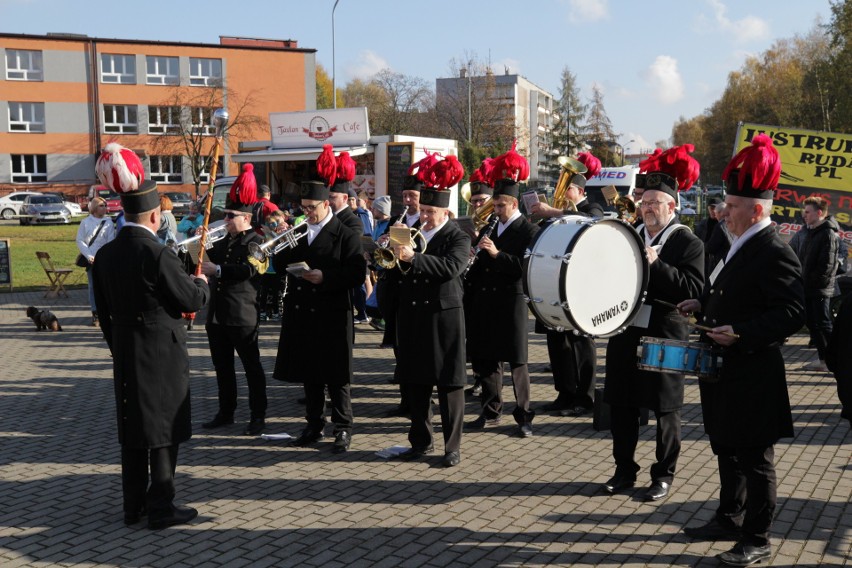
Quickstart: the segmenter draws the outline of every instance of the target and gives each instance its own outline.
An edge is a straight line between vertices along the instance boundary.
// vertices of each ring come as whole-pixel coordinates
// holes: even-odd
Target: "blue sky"
[[[339,87],[352,78],[366,78],[383,68],[423,78],[434,87],[434,78],[450,76],[450,60],[474,52],[500,74],[507,68],[558,96],[559,78],[565,65],[576,75],[584,97],[589,97],[593,83],[602,88],[606,110],[628,153],[634,153],[670,136],[672,124],[681,116],[694,117],[713,103],[724,89],[728,73],[739,68],[747,56],[761,53],[778,39],[807,34],[817,22],[828,23],[830,16],[829,0],[526,0],[518,3],[505,0],[340,0],[334,15],[336,80]],[[245,0],[226,2],[219,0],[151,0],[110,4],[88,0],[0,0],[0,32],[42,34],[50,32],[84,33],[94,37],[217,43],[220,35],[298,40],[299,46],[317,49],[317,61],[332,72],[332,0]]]

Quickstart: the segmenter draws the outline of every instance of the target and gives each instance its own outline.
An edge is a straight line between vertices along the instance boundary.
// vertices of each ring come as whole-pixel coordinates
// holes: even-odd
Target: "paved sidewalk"
[[[248,415],[244,380],[236,424],[210,434],[199,426],[216,412],[216,385],[202,325],[190,334],[194,438],[180,449],[177,484],[178,500],[199,508],[200,516],[192,525],[157,531],[123,525],[110,358],[98,329],[91,328],[85,288],[67,298],[46,301],[40,292],[0,294],[0,437],[0,564],[4,566],[324,566],[542,566],[547,565],[718,566],[713,555],[730,547],[729,543],[692,543],[680,533],[683,526],[703,523],[712,517],[718,490],[715,462],[703,432],[696,380],[688,378],[683,416],[683,448],[673,494],[658,505],[640,501],[653,457],[653,427],[643,428],[636,460],[643,466],[637,489],[611,498],[598,488],[613,472],[609,434],[592,430],[591,417],[568,418],[538,414],[533,438],[517,438],[509,413],[501,426],[464,435],[461,466],[451,469],[441,468],[442,446],[426,462],[389,462],[374,455],[380,448],[406,444],[406,419],[382,417],[398,401],[396,387],[391,385],[392,351],[376,347],[381,336],[367,326],[357,325],[356,374],[353,394],[356,423],[351,451],[343,456],[331,454],[329,440],[313,449],[292,448],[285,442],[269,442],[239,435]],[[784,348],[797,437],[776,446],[780,501],[774,527],[773,566],[852,566],[852,438],[848,424],[840,421],[834,381],[830,375],[802,371],[802,363],[813,354],[800,334]],[[269,379],[268,432],[298,434],[304,426],[297,387]],[[529,334],[533,403],[539,405],[554,397],[543,335]],[[60,333],[38,332],[23,312],[28,304],[53,310],[66,330]],[[267,373],[273,368],[279,325],[268,321],[261,328],[261,352]],[[477,402],[468,400],[467,420],[477,416]],[[599,363],[603,364],[604,342],[599,343]]]

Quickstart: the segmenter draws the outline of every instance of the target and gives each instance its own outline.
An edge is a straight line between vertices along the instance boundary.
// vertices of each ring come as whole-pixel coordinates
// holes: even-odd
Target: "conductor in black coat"
[[[366,265],[359,235],[345,227],[329,208],[328,189],[322,182],[303,182],[301,190],[301,205],[306,214],[306,222],[295,230],[306,235],[300,238],[296,247],[282,250],[272,259],[277,274],[286,274],[288,291],[285,297],[281,331],[274,373],[276,379],[304,384],[307,426],[293,444],[297,446],[311,445],[323,438],[325,399],[324,391],[327,387],[332,404],[331,413],[335,438],[332,450],[341,454],[349,449],[353,422],[350,387],[352,377],[353,317],[349,291],[363,280]],[[295,273],[288,265],[305,262],[310,269],[302,273]]]
[[[225,217],[226,237],[216,242],[207,253],[208,259],[202,263],[202,271],[211,281],[211,297],[206,326],[211,355],[216,373],[218,389],[218,412],[212,420],[202,425],[208,429],[233,423],[237,400],[237,386],[234,362],[234,350],[238,354],[246,374],[249,398],[250,420],[243,432],[247,435],[259,435],[264,430],[267,405],[266,378],[260,359],[258,330],[259,322],[258,289],[260,277],[257,264],[249,262],[249,243],[263,244],[263,238],[251,228],[252,205],[229,201],[226,205]]]
[[[589,413],[593,410],[597,361],[595,341],[591,338],[574,334],[570,331],[559,331],[547,329],[536,320],[536,332],[546,334],[549,359],[553,375],[557,398],[542,408],[547,411],[555,411],[564,416],[579,416]],[[599,218],[605,214],[600,204],[590,202],[585,194],[586,177],[581,174],[574,174],[570,180],[565,197],[572,202],[576,210],[560,210],[543,203],[537,203],[532,206],[531,212],[545,218],[553,218],[568,215],[580,215]]]
[[[182,313],[198,311],[207,300],[209,292],[206,277],[193,278],[186,274],[183,265],[174,252],[159,242],[155,232],[160,226],[159,198],[155,182],[146,182],[136,191],[121,195],[126,223],[116,238],[98,251],[92,273],[102,332],[112,354],[118,430],[121,452],[124,522],[129,525],[138,522],[147,512],[149,528],[156,529],[187,522],[198,516],[194,508],[174,505],[174,476],[179,444],[191,438],[189,378],[189,361],[186,345],[187,332]]]
[[[444,442],[443,466],[452,467],[460,463],[460,451],[464,414],[464,389],[466,375],[465,336],[461,275],[466,267],[470,248],[470,237],[449,220],[448,211],[450,192],[423,187],[420,197],[421,231],[428,245],[425,251],[416,251],[412,246],[396,246],[395,253],[400,262],[390,277],[398,278],[397,343],[398,352],[397,373],[411,412],[411,426],[409,432],[410,449],[398,457],[407,460],[415,459],[433,451],[431,392],[437,386]]]
[[[482,378],[482,414],[468,426],[474,428],[481,428],[499,421],[502,411],[503,363],[509,361],[517,406],[512,413],[523,437],[531,436],[534,413],[530,408],[530,378],[527,364],[528,348],[527,320],[528,310],[524,297],[522,278],[523,274],[522,265],[524,254],[539,228],[525,219],[518,209],[519,185],[512,180],[500,180],[495,184],[493,201],[498,223],[491,235],[482,237],[478,245],[480,249],[466,277],[466,291],[468,352],[471,358],[474,373]]]
[[[804,295],[800,264],[792,249],[777,236],[770,220],[774,191],[782,167],[769,136],[759,135],[742,152],[762,152],[766,157],[749,163],[775,161],[777,169],[767,166],[764,172],[775,172],[773,176],[730,169],[741,164],[742,154],[736,155],[722,176],[727,180],[726,223],[735,239],[722,267],[710,275],[700,301],[692,300],[679,304],[679,309],[686,313],[700,312],[702,323],[714,329],[702,335],[702,340],[721,346],[723,363],[719,380],[699,382],[705,428],[718,461],[721,486],[716,515],[706,526],[685,528],[686,535],[701,540],[738,540],[734,548],[717,556],[726,564],[744,566],[769,558],[771,554],[769,535],[777,498],[777,483],[774,465],[774,445],[780,438],[793,436],[793,424],[781,347],[785,339],[800,329],[804,321]]]
[[[650,266],[649,281],[645,304],[633,324],[622,333],[609,339],[606,352],[606,370],[604,399],[611,407],[611,427],[616,474],[604,484],[604,491],[616,493],[633,486],[640,468],[634,458],[638,441],[640,408],[652,409],[656,416],[656,461],[649,470],[652,483],[643,496],[646,501],[657,501],[667,496],[673,480],[680,449],[681,410],[684,393],[684,377],[682,373],[639,370],[636,363],[636,353],[642,336],[686,340],[689,334],[688,321],[677,314],[674,305],[699,293],[703,285],[704,257],[703,243],[686,227],[678,223],[675,214],[678,180],[664,172],[651,172],[646,177],[642,205],[643,225],[638,229],[646,244],[646,252]]]

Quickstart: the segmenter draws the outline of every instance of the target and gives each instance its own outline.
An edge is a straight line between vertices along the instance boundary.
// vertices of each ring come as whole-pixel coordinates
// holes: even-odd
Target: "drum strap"
[[[657,244],[653,246],[659,246],[661,250],[671,235],[681,229],[689,229],[686,225],[675,223],[676,224],[671,224],[662,231],[654,240]],[[636,228],[643,236],[646,235],[645,226],[643,224]]]

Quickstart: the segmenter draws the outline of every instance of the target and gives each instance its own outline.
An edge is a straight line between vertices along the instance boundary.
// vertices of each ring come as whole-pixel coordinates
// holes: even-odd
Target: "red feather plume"
[[[229,200],[234,203],[245,205],[249,205],[257,202],[257,188],[256,179],[253,170],[253,164],[249,163],[245,163],[242,168],[242,172],[237,178],[232,185],[229,192]]]
[[[644,173],[656,171],[659,171],[658,166],[659,158],[663,151],[662,149],[656,148],[652,154],[648,155],[646,159],[639,162],[640,172]]]
[[[484,158],[479,168],[472,173],[469,179],[469,183],[480,182],[490,186],[493,185],[491,178],[494,167],[494,159],[490,158]]]
[[[438,159],[441,155],[437,152],[430,154],[428,150],[424,149],[426,156],[419,161],[411,165],[408,171],[408,175],[415,175],[420,182],[428,185],[427,182],[426,176],[429,170],[439,161]]]
[[[100,182],[105,186],[119,193],[125,193],[137,190],[145,178],[144,166],[136,153],[115,142],[110,142],[105,146],[96,163],[96,174]]]
[[[317,172],[321,179],[325,181],[326,185],[330,187],[334,184],[337,174],[337,162],[334,155],[332,144],[325,144],[321,153],[318,157],[316,162]]]
[[[349,182],[354,179],[356,172],[356,162],[351,157],[348,152],[344,151],[337,158],[337,163],[336,176],[338,180]]]
[[[526,159],[516,151],[517,145],[517,139],[514,139],[512,149],[494,159],[494,169],[491,176],[493,186],[499,179],[511,179],[517,182],[526,180],[529,176],[529,165]]]
[[[774,146],[771,137],[765,134],[758,134],[752,140],[751,145],[740,150],[729,163],[723,172],[722,179],[727,180],[731,172],[736,169],[740,169],[741,173],[738,177],[738,186],[742,188],[746,175],[750,175],[753,188],[762,190],[775,189],[779,181],[782,167],[778,152]]]
[[[450,155],[442,160],[435,163],[428,171],[426,175],[428,179],[427,185],[434,188],[447,189],[457,184],[464,176],[464,170],[463,166],[459,161],[456,156]]]
[[[600,172],[602,165],[599,159],[589,152],[579,152],[577,156],[578,161],[584,164],[588,171],[583,175],[587,180],[596,177]]]

